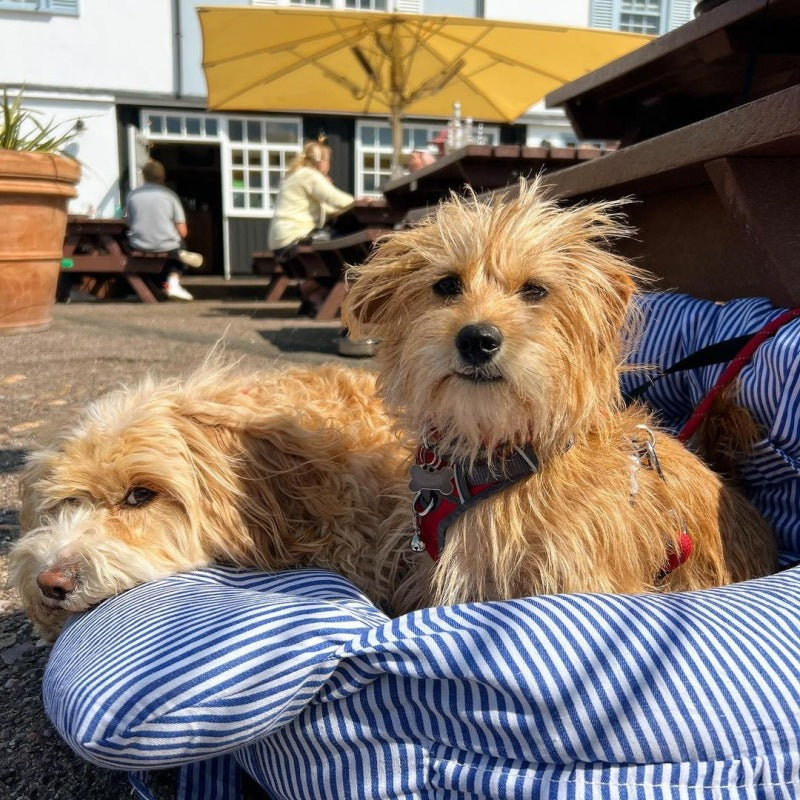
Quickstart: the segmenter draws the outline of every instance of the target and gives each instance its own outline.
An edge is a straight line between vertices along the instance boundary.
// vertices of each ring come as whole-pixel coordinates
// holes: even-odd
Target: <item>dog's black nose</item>
[[[455,342],[459,353],[466,362],[476,367],[489,361],[498,353],[503,341],[502,332],[496,326],[484,323],[478,323],[465,326],[458,332]]]
[[[67,595],[75,589],[76,585],[74,578],[65,572],[56,568],[40,573],[37,577],[37,583],[43,595],[51,599],[59,601],[66,599]]]

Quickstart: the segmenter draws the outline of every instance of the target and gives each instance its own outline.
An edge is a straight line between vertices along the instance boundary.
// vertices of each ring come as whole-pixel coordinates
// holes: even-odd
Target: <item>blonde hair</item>
[[[293,160],[290,164],[287,171],[291,173],[304,166],[318,168],[319,164],[326,158],[330,159],[331,150],[329,146],[319,141],[314,140],[306,142],[302,150]]]

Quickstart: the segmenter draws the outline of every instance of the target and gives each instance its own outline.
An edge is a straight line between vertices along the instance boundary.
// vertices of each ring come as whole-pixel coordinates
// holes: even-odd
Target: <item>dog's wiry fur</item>
[[[272,570],[303,565],[328,567],[351,579],[376,602],[385,606],[408,549],[406,535],[401,546],[384,548],[380,562],[376,554],[379,523],[399,502],[391,493],[402,479],[406,457],[375,395],[374,377],[366,371],[331,366],[287,369],[245,374],[211,364],[185,380],[145,381],[137,386],[112,392],[91,405],[73,428],[31,457],[22,477],[22,536],[10,556],[10,584],[18,587],[25,610],[44,639],[54,638],[69,613],[83,611],[109,596],[146,581],[218,562]],[[54,576],[75,586],[62,597],[44,597],[36,578]],[[130,506],[143,495],[130,493],[136,486],[155,493],[141,505]]]
[[[656,426],[643,407],[624,408],[620,395],[619,378],[638,271],[611,251],[610,244],[627,231],[609,204],[591,204],[565,209],[544,198],[539,184],[522,184],[518,196],[489,204],[454,197],[416,227],[386,236],[365,264],[354,268],[342,316],[354,336],[378,336],[379,390],[402,430],[417,440],[433,436],[441,452],[468,464],[513,446],[531,444],[541,462],[540,472],[477,504],[452,525],[433,576],[432,601],[438,603],[510,598],[539,593],[587,591],[612,592],[670,591],[707,587],[769,573],[776,565],[772,532],[751,505],[673,438],[656,431],[656,448],[665,478],[635,460],[636,444],[649,436],[637,425]],[[502,333],[502,344],[483,364],[471,364],[455,342],[462,328],[477,324],[493,326]],[[684,520],[694,545],[690,558],[661,581],[657,579]],[[411,528],[410,504],[387,523],[386,533]]]

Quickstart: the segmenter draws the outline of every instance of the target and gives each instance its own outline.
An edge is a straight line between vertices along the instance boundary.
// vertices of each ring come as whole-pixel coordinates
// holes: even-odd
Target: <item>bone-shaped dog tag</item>
[[[454,473],[452,467],[445,467],[435,470],[427,469],[416,464],[411,466],[410,473],[411,479],[409,484],[409,488],[412,492],[429,491],[435,491],[448,496],[453,490],[452,482]]]

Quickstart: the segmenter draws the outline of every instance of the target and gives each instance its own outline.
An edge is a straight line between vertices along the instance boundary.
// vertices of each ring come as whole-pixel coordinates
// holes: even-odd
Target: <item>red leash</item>
[[[800,307],[784,312],[755,333],[731,361],[712,388],[694,409],[690,417],[676,436],[680,441],[685,442],[694,434],[716,399],[751,359],[757,348],[767,339],[773,336],[780,328],[800,315]]]

